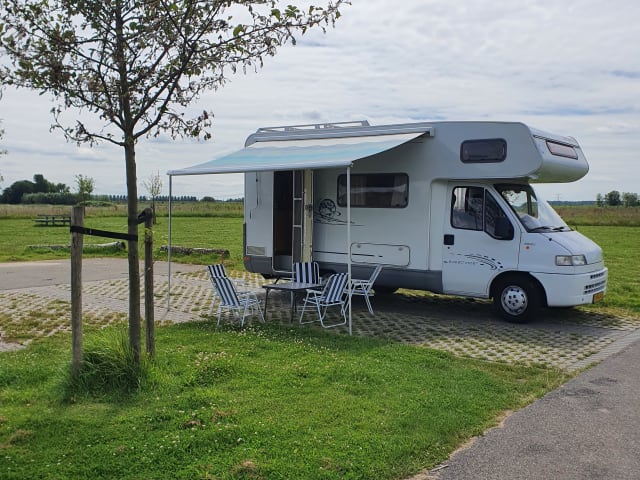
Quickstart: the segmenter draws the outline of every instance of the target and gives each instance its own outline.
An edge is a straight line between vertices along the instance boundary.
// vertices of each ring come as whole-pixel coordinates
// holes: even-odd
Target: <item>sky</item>
[[[169,193],[167,171],[199,164],[242,148],[246,137],[261,127],[366,120],[373,125],[451,120],[519,121],[542,130],[577,138],[587,158],[591,171],[582,179],[573,183],[540,185],[539,190],[547,200],[595,200],[597,194],[613,191],[640,193],[640,3],[636,0],[611,0],[607,2],[587,0],[400,0],[354,0],[343,8],[335,27],[297,37],[297,46],[286,45],[257,72],[234,74],[222,89],[204,95],[191,111],[211,110],[215,113],[212,141],[172,140],[168,136],[139,142],[136,154],[140,195],[147,193],[142,182],[159,172],[164,180],[164,194]],[[95,194],[126,194],[123,150],[105,143],[92,147],[67,143],[60,132],[50,132],[52,100],[28,91],[6,89],[0,102],[0,117],[5,134],[0,144],[9,154],[0,157],[1,188],[40,172],[47,180],[76,188],[75,176],[81,174],[95,179]],[[173,194],[230,198],[243,196],[243,175],[231,174],[173,178]],[[286,3],[308,4],[308,1],[290,0]],[[313,4],[320,5],[327,0],[316,0]]]

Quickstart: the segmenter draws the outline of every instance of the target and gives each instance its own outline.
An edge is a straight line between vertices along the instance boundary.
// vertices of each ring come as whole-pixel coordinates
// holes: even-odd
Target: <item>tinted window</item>
[[[390,174],[351,174],[351,206],[365,208],[405,208],[408,204],[408,175],[403,173],[394,173]],[[347,177],[345,173],[338,177],[338,190],[337,197],[339,206],[343,207],[347,207]]]
[[[479,139],[477,140],[469,140],[462,142],[460,150],[460,158],[463,163],[484,163],[501,162],[505,160],[507,153],[507,145],[505,140],[501,139]]]
[[[578,158],[578,156],[574,148],[574,147],[567,145],[549,141],[546,142],[546,143],[549,150],[553,155],[576,159]]]

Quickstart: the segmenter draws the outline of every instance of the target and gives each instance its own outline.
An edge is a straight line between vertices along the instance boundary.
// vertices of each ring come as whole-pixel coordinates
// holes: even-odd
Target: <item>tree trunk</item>
[[[138,240],[129,240],[128,257],[129,285],[129,339],[133,354],[133,359],[136,366],[140,363],[141,339],[140,288]],[[125,135],[125,155],[128,202],[128,234],[138,236],[138,206],[137,181],[135,155],[135,141],[132,134]]]

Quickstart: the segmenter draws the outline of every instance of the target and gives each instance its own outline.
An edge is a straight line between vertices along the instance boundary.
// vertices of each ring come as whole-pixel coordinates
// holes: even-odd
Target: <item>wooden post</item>
[[[153,356],[155,352],[154,310],[153,259],[153,213],[149,207],[144,210],[145,215],[144,232],[145,232],[144,241],[145,245],[144,254],[144,275],[145,297],[146,342],[146,350],[149,355]]]
[[[74,232],[73,231],[71,241],[71,318],[72,340],[72,376],[76,378],[80,371],[83,356],[82,335],[82,263],[83,241],[83,234]],[[84,227],[84,207],[80,206],[76,206],[72,207],[71,226]]]

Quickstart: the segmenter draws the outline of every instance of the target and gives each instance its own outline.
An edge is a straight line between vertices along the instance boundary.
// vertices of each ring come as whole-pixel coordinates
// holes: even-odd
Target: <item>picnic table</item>
[[[66,226],[70,225],[71,221],[70,215],[56,214],[39,214],[34,220],[35,226]]]

